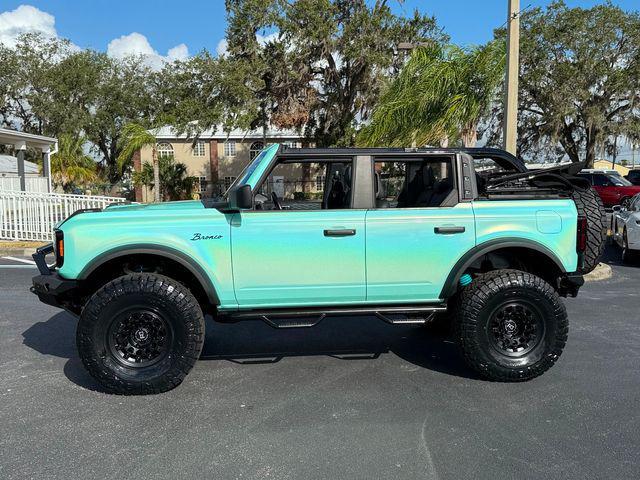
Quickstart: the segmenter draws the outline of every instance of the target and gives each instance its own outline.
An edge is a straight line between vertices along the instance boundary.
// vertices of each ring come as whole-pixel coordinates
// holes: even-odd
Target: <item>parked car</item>
[[[640,194],[637,194],[624,204],[613,207],[612,225],[613,241],[622,248],[622,260],[625,262],[631,262],[637,258],[638,251],[640,251]]]
[[[624,177],[629,181],[634,185],[640,185],[640,169],[631,169],[633,170],[629,170],[628,174]]]
[[[630,181],[626,179],[617,173],[605,173],[594,171],[581,171],[578,176],[588,179],[594,188],[598,193],[605,207],[612,207],[620,204],[629,199],[636,194],[640,192],[640,186],[633,185]]]
[[[530,172],[519,159],[495,149],[292,149],[274,144],[261,152],[235,181],[222,201],[190,201],[149,204],[112,205],[104,209],[79,211],[57,226],[53,244],[39,249],[34,257],[41,274],[33,278],[33,290],[43,302],[64,308],[78,317],[77,345],[84,367],[109,391],[126,395],[163,392],[180,384],[200,355],[205,338],[204,313],[221,323],[257,319],[277,328],[312,327],[328,315],[371,315],[391,324],[426,323],[450,310],[455,336],[467,364],[485,378],[500,381],[524,381],[542,374],[558,360],[567,339],[568,318],[560,296],[575,296],[583,283],[583,275],[596,265],[604,242],[601,229],[604,211],[595,193],[569,170]],[[474,160],[494,161],[500,168],[475,175]],[[45,262],[45,254],[54,252],[56,263],[50,268]]]

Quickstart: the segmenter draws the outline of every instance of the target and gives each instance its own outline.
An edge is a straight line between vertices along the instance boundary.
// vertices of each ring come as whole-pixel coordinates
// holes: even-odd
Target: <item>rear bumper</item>
[[[577,272],[573,272],[569,273],[565,273],[562,277],[559,278],[558,285],[558,291],[561,295],[566,296],[576,297],[581,286],[584,285],[584,278],[582,274]]]
[[[73,290],[77,288],[78,282],[74,280],[68,280],[63,278],[56,272],[55,268],[48,266],[45,259],[46,255],[53,252],[53,244],[49,244],[38,248],[32,256],[40,273],[41,274],[32,278],[32,284],[30,291],[38,296],[39,300],[46,304],[72,311],[73,302],[71,297]]]

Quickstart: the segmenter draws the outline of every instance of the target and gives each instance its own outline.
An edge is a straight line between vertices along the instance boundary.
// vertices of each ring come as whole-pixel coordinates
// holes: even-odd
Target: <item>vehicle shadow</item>
[[[621,248],[614,243],[613,240],[609,239],[605,247],[601,260],[601,262],[605,263],[609,265],[620,266],[629,266],[629,264],[625,264],[622,260],[622,253]]]
[[[67,359],[64,368],[64,374],[72,382],[84,388],[95,391],[104,391],[101,387],[85,370],[77,353],[75,342],[76,325],[77,321],[72,315],[66,312],[59,312],[46,321],[36,323],[23,332],[23,344],[43,355],[49,355]]]
[[[414,365],[451,375],[469,378],[479,378],[464,363],[455,344],[444,333],[432,333],[419,326],[395,326],[386,324],[374,317],[329,317],[313,328],[291,329],[275,329],[259,321],[248,321],[230,324],[217,323],[207,317],[205,343],[200,361],[227,361],[243,365],[276,363],[286,357],[328,356],[343,360],[358,361],[376,361],[382,355],[391,353]],[[23,344],[42,354],[68,359],[63,369],[65,376],[74,383],[89,390],[103,391],[98,383],[86,372],[76,351],[75,340],[76,320],[67,312],[60,312],[44,322],[38,322],[23,332]]]

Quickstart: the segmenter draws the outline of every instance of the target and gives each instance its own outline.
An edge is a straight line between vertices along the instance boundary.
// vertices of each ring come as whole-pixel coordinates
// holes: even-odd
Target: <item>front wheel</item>
[[[179,283],[162,275],[147,273],[137,273],[120,277],[106,284],[93,295],[84,307],[78,325],[76,339],[81,360],[91,375],[109,392],[120,394],[144,394],[165,392],[179,385],[198,359],[202,349],[204,338],[204,319],[199,304],[189,290]]]
[[[525,272],[513,270],[499,270],[477,276],[472,283],[462,291],[457,316],[457,337],[464,357],[469,366],[488,379],[496,381],[525,381],[541,375],[555,363],[561,354],[567,340],[568,322],[566,310],[558,295],[548,283],[536,276]]]

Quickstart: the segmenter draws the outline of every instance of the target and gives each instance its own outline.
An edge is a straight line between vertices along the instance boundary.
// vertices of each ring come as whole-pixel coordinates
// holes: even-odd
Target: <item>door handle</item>
[[[444,226],[442,227],[434,227],[434,232],[437,234],[451,234],[464,233],[465,231],[465,227],[463,226]]]
[[[324,232],[324,236],[327,237],[339,237],[352,236],[356,234],[356,230],[354,229],[325,229]]]

